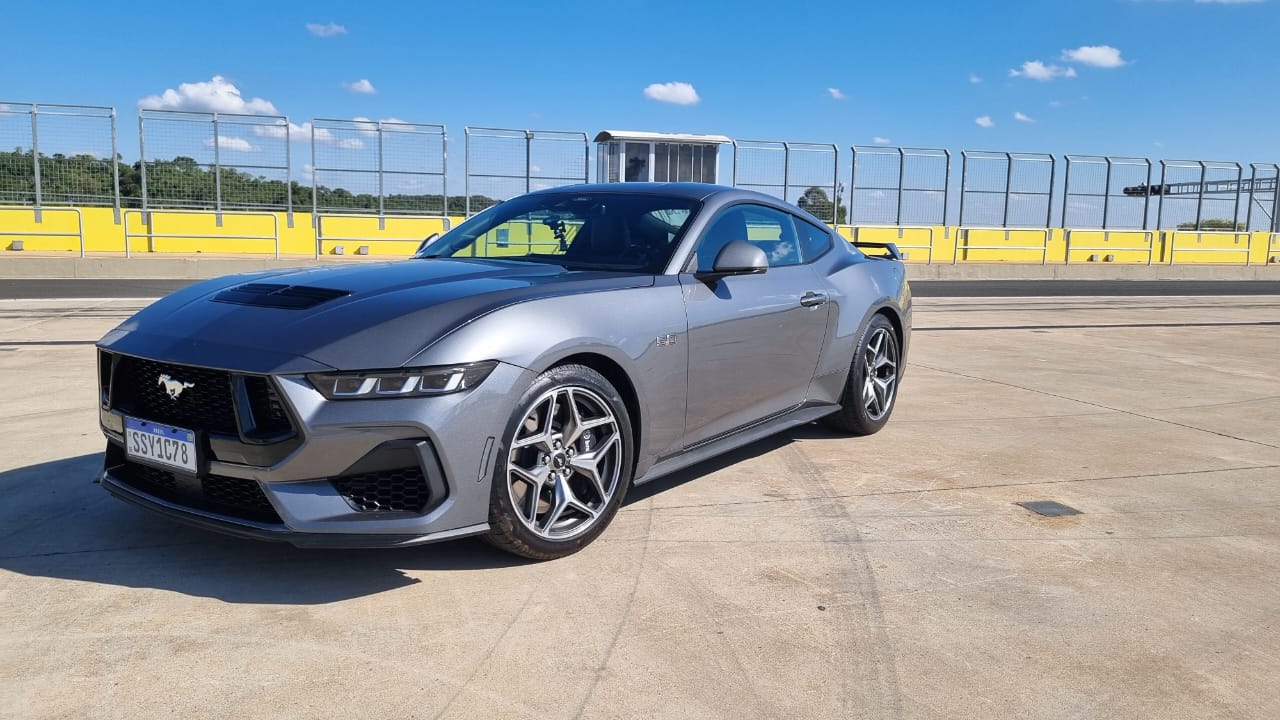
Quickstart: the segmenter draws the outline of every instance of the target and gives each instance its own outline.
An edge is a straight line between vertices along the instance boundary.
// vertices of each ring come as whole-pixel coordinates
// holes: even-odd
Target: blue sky
[[[353,4],[349,2],[106,3],[77,1],[14,4],[5,11],[7,61],[0,75],[0,100],[114,105],[121,111],[123,154],[136,158],[135,110],[141,99],[171,91],[170,107],[234,110],[231,84],[248,110],[275,109],[300,124],[314,117],[396,119],[447,125],[453,138],[467,125],[588,131],[610,128],[718,133],[735,137],[868,144],[882,140],[897,145],[1273,162],[1280,160],[1280,68],[1275,59],[1280,29],[1280,0],[1115,0],[872,2],[556,2]],[[687,82],[698,102],[680,105],[646,96],[647,86]],[[693,99],[676,85],[675,98]]]

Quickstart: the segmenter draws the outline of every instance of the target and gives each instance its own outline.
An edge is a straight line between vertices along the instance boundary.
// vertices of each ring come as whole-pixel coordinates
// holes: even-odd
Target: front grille
[[[332,480],[332,484],[339,493],[354,509],[367,512],[422,512],[430,499],[430,492],[421,469],[416,466],[343,476]]]
[[[232,435],[237,435],[237,428],[230,372],[165,363],[122,355],[117,363],[112,383],[112,406],[125,414],[183,428]],[[171,382],[188,383],[176,398],[170,396],[161,376],[167,376]]]
[[[279,525],[282,521],[256,481],[215,475],[209,475],[196,478],[181,476],[169,471],[126,460],[113,468],[113,474],[126,484],[138,490],[175,503],[228,516]]]

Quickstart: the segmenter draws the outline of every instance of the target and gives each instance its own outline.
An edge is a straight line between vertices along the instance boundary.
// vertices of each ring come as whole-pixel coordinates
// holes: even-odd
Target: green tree
[[[828,222],[833,221],[832,206],[832,201],[823,187],[813,186],[805,190],[801,197],[797,201],[795,205]],[[840,192],[837,199],[834,218],[835,224],[844,224],[847,219],[847,209],[841,196],[844,193]],[[838,185],[837,190],[842,191],[843,187]]]
[[[1242,232],[1246,230],[1245,223],[1237,223],[1228,219],[1205,219],[1200,222],[1199,229],[1194,221],[1179,224],[1176,230],[1185,231],[1235,231]]]

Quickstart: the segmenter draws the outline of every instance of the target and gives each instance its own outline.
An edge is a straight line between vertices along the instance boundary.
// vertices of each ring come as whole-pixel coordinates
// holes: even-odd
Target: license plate
[[[126,454],[130,457],[147,459],[155,463],[194,473],[197,471],[195,436],[193,431],[127,417],[125,423]]]

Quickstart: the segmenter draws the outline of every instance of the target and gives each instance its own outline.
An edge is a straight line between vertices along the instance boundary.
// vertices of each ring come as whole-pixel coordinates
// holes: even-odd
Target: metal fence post
[[[1071,196],[1070,189],[1072,157],[1069,153],[1065,156],[1064,200],[1063,198],[1060,227],[1067,228],[1067,219],[1068,203]],[[1104,229],[1106,225],[1106,214],[1104,209],[1103,220]],[[1068,245],[1068,256],[1069,254],[1069,243]]]
[[[1102,225],[1103,229],[1109,228],[1109,216],[1110,196],[1113,166],[1111,156],[1106,156],[1106,174],[1104,187]],[[1066,199],[1064,195],[1064,207],[1065,209]]]
[[[959,212],[958,225],[963,227],[965,218],[966,192],[965,192],[968,180],[968,151],[962,151],[962,172],[961,191]]]
[[[121,223],[121,199],[119,175],[118,131],[116,109],[112,107],[110,113],[111,148],[112,160],[113,184],[113,199],[114,221],[116,225]]]
[[[1168,162],[1163,159],[1160,162],[1161,168],[1160,187],[1161,185],[1160,199],[1157,205],[1157,223],[1156,230],[1163,230],[1163,209],[1165,196],[1163,190],[1167,180]],[[1148,183],[1148,188],[1151,186]]]
[[[783,145],[784,154],[783,173],[783,198],[785,201],[789,193],[790,157],[790,143],[784,142]]]
[[[1151,177],[1153,168],[1150,159],[1145,159],[1146,163],[1146,176],[1145,185],[1148,191],[1144,194],[1143,219],[1142,230],[1149,230],[1149,213],[1150,195]]]
[[[1239,204],[1242,192],[1242,184],[1243,178],[1242,171],[1242,167],[1238,162],[1235,163],[1236,171],[1236,188],[1232,226],[1232,231],[1235,232],[1239,230]],[[1247,226],[1245,229],[1248,230]]]
[[[139,158],[140,170],[142,221],[150,228],[151,217],[148,211],[148,189],[147,182],[144,119],[143,112],[139,110],[138,122],[139,132]],[[129,238],[126,231],[125,242],[125,251],[126,257],[130,257],[130,247]],[[127,216],[123,221],[127,227]]]
[[[942,218],[943,225],[945,226],[947,222],[949,194],[951,174],[951,154],[949,150],[944,150],[945,160]]]
[[[442,215],[444,219],[444,228],[446,232],[451,229],[450,212],[448,204],[449,195],[447,189],[448,165],[448,147],[447,128],[442,125]]]
[[[833,208],[832,225],[839,225],[839,207],[842,197],[842,190],[839,186],[839,182],[838,178],[839,172],[838,146],[832,144],[834,156],[832,182],[833,180]],[[846,220],[848,220],[848,210],[846,210]]]
[[[902,221],[902,210],[904,193],[903,188],[905,184],[904,180],[905,176],[905,150],[901,147],[897,148],[899,156],[899,170],[898,174],[899,190],[897,194],[897,203],[895,217],[895,224],[901,225]]]
[[[739,158],[737,140],[731,140],[731,144],[733,148],[733,169],[731,181],[731,185],[734,187],[738,187]]]
[[[314,118],[310,128],[311,144],[310,142],[311,160],[311,185],[312,189],[311,208],[312,227],[316,229],[317,233],[317,258],[320,254],[319,225],[319,209],[317,175],[316,130]]]
[[[385,179],[384,156],[384,144],[383,125],[382,121],[378,121],[377,126],[377,176],[378,198],[379,230],[385,230]]]
[[[35,203],[34,216],[37,223],[42,223],[42,185],[39,159],[38,124],[38,105],[32,103],[31,108],[31,128]]]
[[[1003,212],[1002,227],[1008,227],[1008,219],[1012,182],[1013,160],[1012,153],[1006,152],[1006,177],[1005,190],[1003,204]]]
[[[471,193],[470,188],[471,158],[471,147],[470,128],[465,126],[464,131],[465,140],[464,145],[464,217],[470,218]]]
[[[220,151],[221,141],[219,133],[218,120],[218,113],[214,112],[212,116],[214,160],[215,184],[215,207],[216,217],[215,222],[216,226],[221,227],[223,222],[222,211],[221,176]]]
[[[294,211],[292,199],[292,184],[291,149],[291,124],[286,116],[284,128],[285,128],[285,167],[286,205],[287,228],[292,228],[294,225]]]
[[[531,157],[531,147],[533,136],[533,131],[526,130],[525,133],[525,192],[528,193],[531,189],[531,168],[532,164]]]
[[[1050,154],[1049,158],[1050,162],[1049,183],[1048,193],[1046,203],[1046,212],[1045,227],[1050,228],[1052,224],[1052,206],[1054,194],[1056,175],[1056,156]],[[1047,249],[1046,251],[1046,262],[1047,260]],[[1065,195],[1064,197],[1064,207],[1065,205]],[[1104,224],[1105,222],[1105,213],[1104,215]],[[1047,247],[1048,241],[1045,242]]]
[[[1207,181],[1207,164],[1203,161],[1197,161],[1201,169],[1197,199],[1196,221],[1195,228],[1196,232],[1200,232],[1203,228],[1202,222],[1203,206],[1205,191],[1204,183]]]

